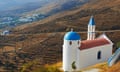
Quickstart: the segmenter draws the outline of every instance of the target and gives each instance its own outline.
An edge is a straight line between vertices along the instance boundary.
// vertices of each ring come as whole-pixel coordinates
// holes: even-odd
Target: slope
[[[17,30],[17,33],[33,33],[50,32],[62,32],[68,30],[69,28],[73,28],[77,31],[86,31],[88,21],[91,15],[94,15],[95,17],[96,25],[98,30],[115,30],[120,29],[120,19],[119,21],[120,17],[120,13],[119,8],[120,8],[120,4],[119,0],[100,0],[102,1],[96,0],[91,0],[93,1],[88,1],[90,2],[83,5],[83,6],[79,8],[75,8],[72,10],[67,11],[58,13],[43,20],[36,22],[35,22],[21,26],[16,28],[14,31],[15,33]],[[53,27],[55,28],[52,28]]]
[[[24,14],[26,15],[39,14],[54,15],[52,14],[58,13],[62,11],[64,11],[72,9],[76,7],[78,7],[82,5],[83,5],[83,4],[88,2],[88,0],[48,0],[49,3],[47,5],[43,5],[42,7],[27,13]]]

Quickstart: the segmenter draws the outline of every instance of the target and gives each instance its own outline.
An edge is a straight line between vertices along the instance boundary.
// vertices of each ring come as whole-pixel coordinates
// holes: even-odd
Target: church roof
[[[109,44],[111,43],[107,40],[107,39],[103,37],[104,38],[98,38],[94,40],[85,40],[81,42],[81,45],[80,50],[88,49],[91,48],[104,45]]]
[[[91,16],[89,23],[89,25],[93,25],[91,26],[95,25],[95,21],[93,16]]]
[[[64,37],[65,40],[80,40],[80,36],[77,32],[69,31],[71,32],[66,33]]]

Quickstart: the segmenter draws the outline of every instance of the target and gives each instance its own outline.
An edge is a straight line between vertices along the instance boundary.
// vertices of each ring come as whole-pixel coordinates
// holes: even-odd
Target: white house
[[[9,30],[5,30],[0,34],[3,35],[9,35],[10,33],[10,31]]]
[[[63,51],[63,70],[66,71],[73,71],[73,69],[76,69],[76,71],[81,70],[83,68],[87,67],[91,65],[93,65],[97,63],[103,62],[108,60],[109,56],[110,58],[112,54],[112,49],[113,45],[112,41],[104,34],[99,36],[100,37],[95,38],[95,22],[93,16],[90,19],[90,21],[88,25],[88,36],[87,40],[85,40],[81,41],[81,37],[80,36],[77,32],[71,31],[65,34],[64,38]]]

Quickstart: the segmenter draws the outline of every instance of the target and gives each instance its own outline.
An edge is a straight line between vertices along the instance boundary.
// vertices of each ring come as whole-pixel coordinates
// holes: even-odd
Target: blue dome
[[[80,35],[77,33],[72,31],[67,33],[66,33],[64,37],[64,40],[80,40]]]

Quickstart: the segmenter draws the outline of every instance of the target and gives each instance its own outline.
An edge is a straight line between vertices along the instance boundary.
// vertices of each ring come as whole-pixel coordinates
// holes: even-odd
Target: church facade
[[[112,50],[113,44],[111,40],[104,34],[100,35],[99,37],[95,38],[95,23],[94,18],[95,17],[91,16],[88,26],[88,33],[87,37],[88,36],[86,40],[81,41],[81,37],[80,36],[77,32],[71,31],[66,33],[64,37],[63,50],[63,70],[66,71],[73,71],[75,69],[77,71],[81,70],[83,68],[93,65],[97,63],[103,62],[108,60],[108,58],[110,58],[112,54]]]

